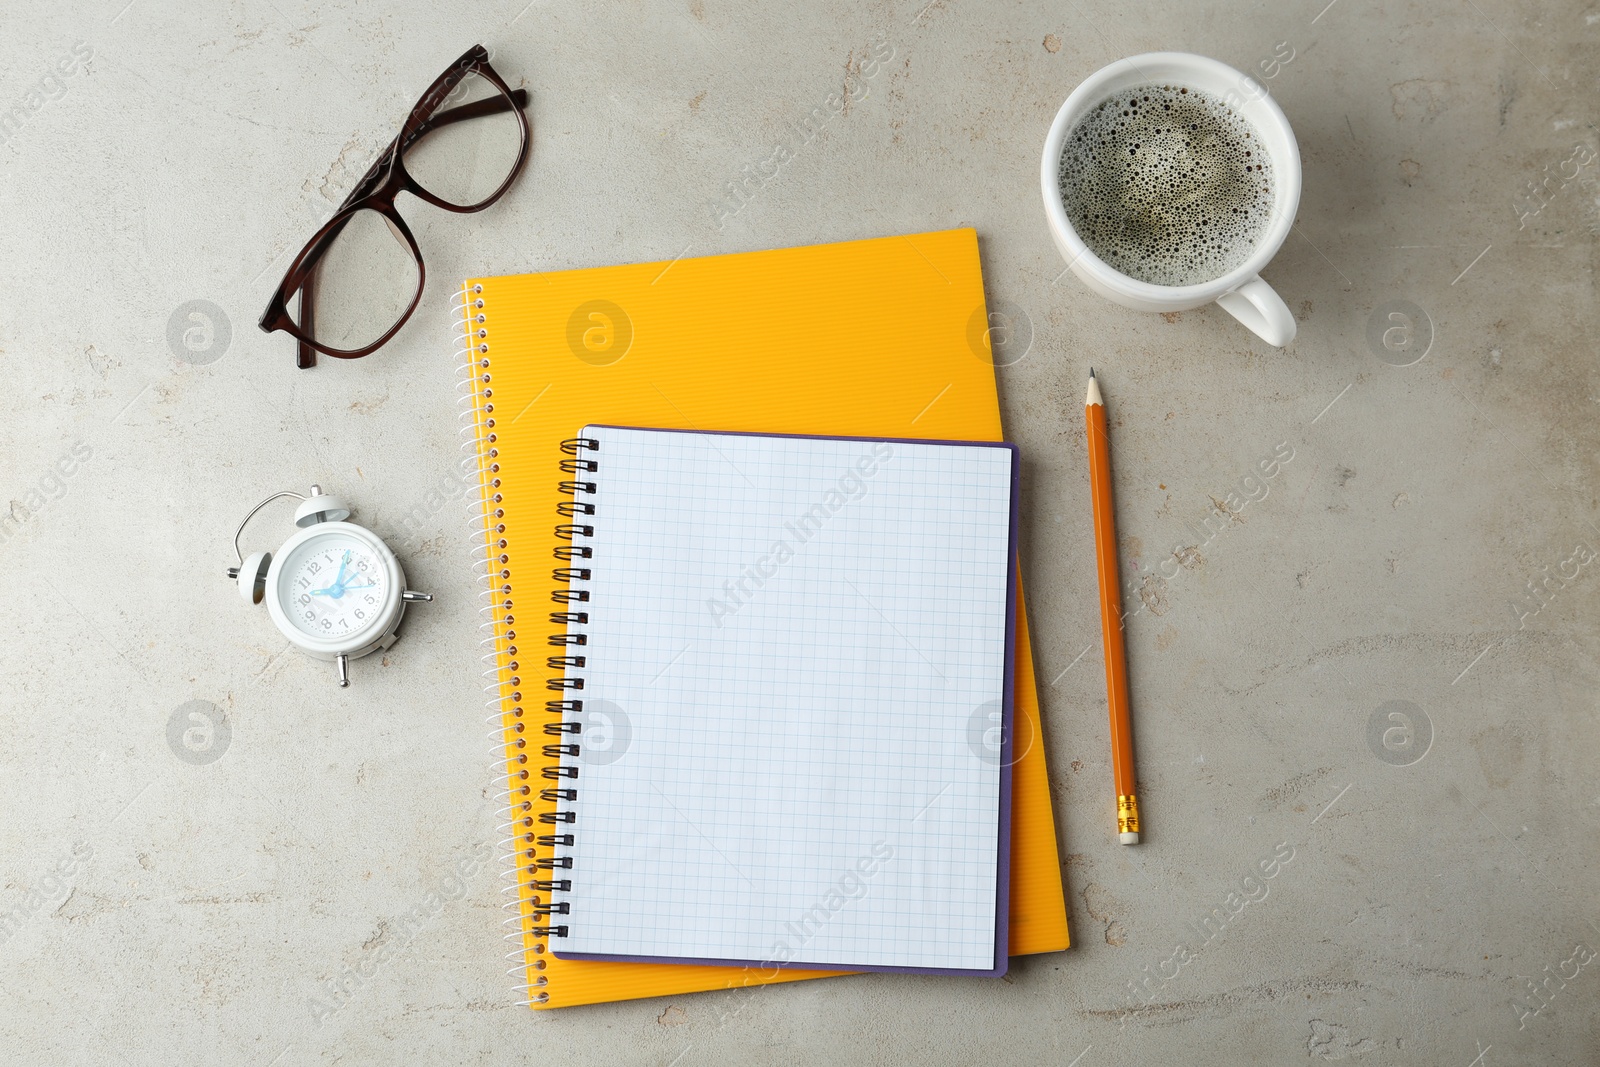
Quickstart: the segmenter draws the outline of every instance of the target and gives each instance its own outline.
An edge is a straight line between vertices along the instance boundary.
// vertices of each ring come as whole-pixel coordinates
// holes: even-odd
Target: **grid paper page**
[[[594,519],[589,593],[584,652],[584,712],[575,782],[572,860],[567,937],[551,944],[556,953],[843,966],[992,970],[995,966],[1002,774],[995,744],[1005,690],[1013,453],[1004,447],[589,428],[583,434],[598,441]]]

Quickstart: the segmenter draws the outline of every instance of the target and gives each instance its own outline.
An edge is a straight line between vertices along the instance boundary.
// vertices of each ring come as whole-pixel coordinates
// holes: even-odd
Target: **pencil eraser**
[[[1136,832],[1122,832],[1120,835],[1120,843],[1124,845],[1133,845],[1139,843],[1139,834]]]

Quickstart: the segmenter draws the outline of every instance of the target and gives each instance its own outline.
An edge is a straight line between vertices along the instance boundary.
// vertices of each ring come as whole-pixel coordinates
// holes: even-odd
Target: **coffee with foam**
[[[1257,245],[1271,217],[1274,198],[1271,166],[1261,141],[1249,123],[1219,99],[1201,90],[1174,85],[1147,85],[1121,91],[1090,110],[1070,132],[1061,155],[1059,181],[1063,205],[1072,226],[1092,252],[1112,268],[1137,280],[1168,286],[1199,284],[1219,277],[1243,263]]]

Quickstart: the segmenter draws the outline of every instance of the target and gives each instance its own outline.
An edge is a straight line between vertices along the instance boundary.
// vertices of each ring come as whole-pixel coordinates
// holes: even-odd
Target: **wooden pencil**
[[[1098,382],[1091,367],[1086,399],[1086,417],[1089,467],[1107,685],[1114,787],[1116,796],[1119,839],[1122,844],[1138,844],[1140,829],[1130,716],[1119,574],[1106,413]]]

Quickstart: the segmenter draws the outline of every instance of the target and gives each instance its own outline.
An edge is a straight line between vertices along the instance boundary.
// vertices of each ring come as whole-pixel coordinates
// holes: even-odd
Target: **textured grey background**
[[[784,1062],[1277,1063],[1580,1064],[1600,1049],[1596,676],[1597,500],[1594,240],[1600,225],[1595,83],[1600,10],[1567,3],[1029,3],[573,3],[397,4],[104,2],[7,8],[0,18],[0,116],[19,108],[0,149],[0,522],[0,898],[0,1058],[11,1064],[534,1062],[680,1064]],[[1004,981],[860,977],[535,1015],[512,1004],[502,958],[490,799],[445,311],[451,279],[855,238],[963,225],[977,227],[991,299],[1031,326],[1031,344],[999,376],[1008,433],[1026,456],[1024,554],[1075,948],[1018,962]],[[1077,80],[1116,57],[1164,47],[1201,51],[1261,76],[1296,126],[1306,166],[1299,226],[1267,273],[1301,319],[1288,351],[1267,350],[1219,310],[1144,316],[1093,299],[1061,268],[1037,201],[1037,154],[1052,114]],[[438,70],[478,39],[532,92],[536,143],[526,175],[499,206],[467,219],[408,204],[434,282],[414,323],[378,357],[295,372],[289,343],[253,327],[286,256],[327,216]],[[349,691],[296,653],[222,581],[233,524],[262,494],[317,481],[346,493],[377,530],[401,539],[413,585],[435,592],[387,659],[357,662]],[[1129,638],[1147,843],[1114,845],[1080,403],[1086,364],[1101,368],[1113,412],[1124,573],[1150,570]],[[719,230],[714,201],[802,115],[823,103],[877,38],[896,53],[868,91]],[[1424,358],[1368,345],[1373,311],[1396,300],[1422,310],[1433,335]],[[1294,855],[1209,942],[1193,928],[1282,842]],[[1294,451],[1260,499],[1228,495],[1280,442]],[[396,920],[439,890],[439,913],[407,939]],[[223,709],[227,732],[188,717],[194,700]],[[288,526],[282,514],[252,531],[265,548]],[[79,41],[94,58],[50,76]]]

